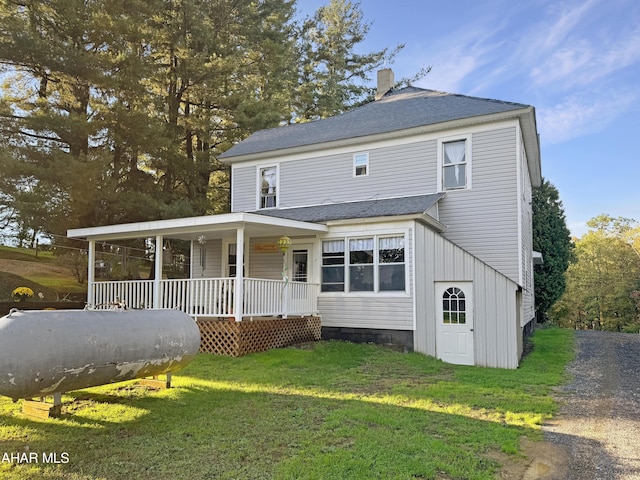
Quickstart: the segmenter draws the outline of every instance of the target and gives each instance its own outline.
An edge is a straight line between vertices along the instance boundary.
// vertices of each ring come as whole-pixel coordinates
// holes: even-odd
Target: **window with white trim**
[[[277,194],[278,174],[276,166],[269,166],[267,167],[263,167],[259,169],[259,207],[260,209],[277,207]]]
[[[359,176],[367,176],[369,172],[369,154],[365,152],[366,153],[362,153],[354,154],[353,159],[354,171],[354,177]]]
[[[470,148],[471,136],[457,137],[459,138],[444,139],[439,141],[439,150],[438,155],[439,171],[438,175],[440,191],[471,189],[471,167]]]
[[[345,289],[345,241],[343,240],[322,241],[322,276],[321,291],[326,292],[343,292]]]
[[[374,291],[374,238],[364,238],[362,239],[349,239],[349,291]]]
[[[406,291],[405,240],[404,235],[381,236],[322,241],[322,273],[321,292],[383,292]]]
[[[396,236],[394,237],[383,237],[378,239],[378,257],[379,263],[378,267],[379,271],[378,277],[379,291],[405,291],[405,243],[404,236]]]
[[[230,277],[236,277],[237,273],[237,243],[228,243],[227,270],[228,270],[227,275]],[[243,264],[243,275],[245,270]],[[245,258],[243,255],[243,261]]]

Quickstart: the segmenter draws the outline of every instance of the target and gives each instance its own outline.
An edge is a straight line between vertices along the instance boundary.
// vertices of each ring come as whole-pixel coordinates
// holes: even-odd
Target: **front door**
[[[311,276],[312,272],[312,244],[293,244],[289,250],[288,261],[289,269],[288,276],[291,283],[287,286],[288,296],[287,313],[291,314],[308,313],[309,308],[308,304],[311,296],[311,292],[306,284],[312,282]]]
[[[449,363],[464,365],[474,365],[473,309],[473,282],[435,282],[437,335],[437,358]]]

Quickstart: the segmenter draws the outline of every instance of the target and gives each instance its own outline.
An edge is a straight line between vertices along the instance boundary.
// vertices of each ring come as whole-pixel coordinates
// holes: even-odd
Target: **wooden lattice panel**
[[[301,342],[319,340],[321,336],[321,321],[319,317],[296,317],[290,318],[259,319],[251,321],[234,322],[219,320],[198,320],[201,334],[201,352],[237,357],[251,353],[290,345]]]

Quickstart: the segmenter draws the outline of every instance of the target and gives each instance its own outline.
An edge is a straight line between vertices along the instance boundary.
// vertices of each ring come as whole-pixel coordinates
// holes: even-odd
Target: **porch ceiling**
[[[100,241],[161,236],[186,240],[196,240],[199,236],[204,235],[209,239],[235,237],[238,228],[245,227],[245,235],[252,237],[281,235],[296,236],[328,232],[328,226],[320,224],[272,217],[248,213],[231,213],[215,215],[144,222],[75,229],[68,230],[67,236],[71,238],[79,238]]]

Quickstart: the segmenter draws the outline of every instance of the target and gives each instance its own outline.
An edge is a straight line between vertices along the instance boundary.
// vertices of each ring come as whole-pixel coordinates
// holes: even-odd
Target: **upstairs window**
[[[367,176],[369,171],[369,153],[358,153],[353,156],[354,166],[354,177],[361,176]]]
[[[441,154],[442,161],[441,164],[442,170],[441,172],[442,190],[450,190],[470,188],[470,160],[468,157],[468,139],[462,139],[454,141],[444,142],[440,145],[442,149]]]
[[[259,168],[259,207],[260,209],[277,207],[277,185],[278,181],[277,168],[276,166],[271,166],[267,167]]]

